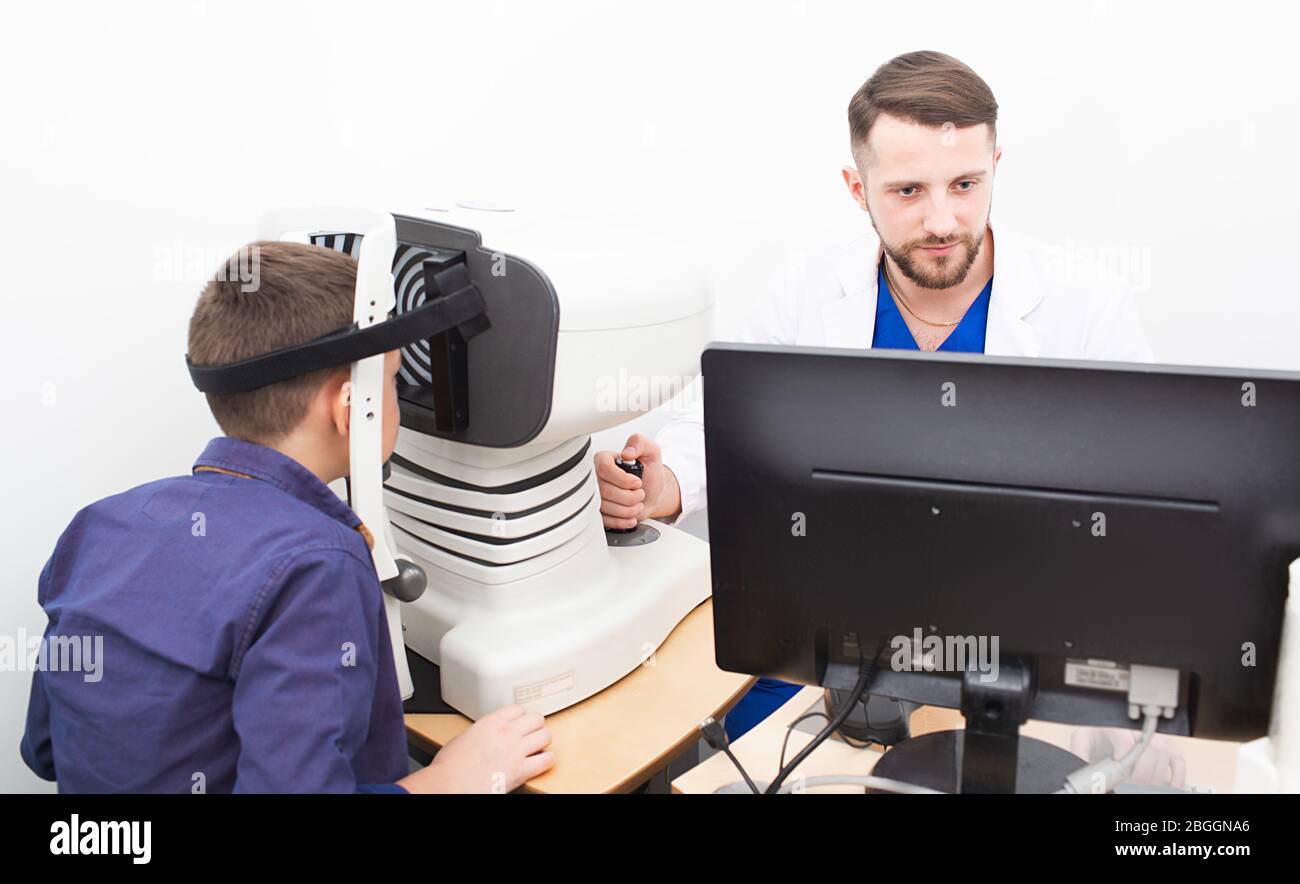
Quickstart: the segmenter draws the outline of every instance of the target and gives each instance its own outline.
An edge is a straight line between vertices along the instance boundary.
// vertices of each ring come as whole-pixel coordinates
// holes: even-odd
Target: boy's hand
[[[401,780],[397,783],[412,793],[507,793],[552,767],[555,758],[547,749],[552,741],[541,714],[526,712],[522,706],[512,705],[495,711],[475,722],[469,729],[450,741],[438,752],[429,766]]]

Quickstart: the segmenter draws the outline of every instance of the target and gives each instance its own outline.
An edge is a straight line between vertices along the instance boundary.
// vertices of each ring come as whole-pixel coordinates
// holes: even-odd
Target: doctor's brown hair
[[[266,241],[249,244],[232,257],[204,287],[189,323],[188,354],[194,364],[227,364],[306,342],[352,323],[357,263],[347,255],[329,248],[286,242]],[[311,402],[327,379],[345,380],[350,365],[327,368],[245,392],[233,394],[205,394],[212,414],[226,435],[265,445],[282,439],[305,418]],[[240,270],[255,267],[251,287]]]
[[[985,81],[966,65],[953,57],[936,51],[918,51],[901,55],[880,66],[852,97],[848,107],[851,149],[860,171],[864,170],[869,156],[867,148],[869,131],[881,113],[926,126],[941,127],[947,124],[959,128],[982,124],[989,125],[991,143],[996,143],[997,102]]]

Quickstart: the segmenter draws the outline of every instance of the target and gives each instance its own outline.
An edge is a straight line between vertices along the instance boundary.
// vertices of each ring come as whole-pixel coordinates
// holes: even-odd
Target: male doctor
[[[868,216],[875,231],[850,244],[831,266],[813,268],[750,312],[749,324],[734,337],[744,342],[853,348],[882,348],[1139,362],[1153,359],[1129,286],[1075,261],[1064,264],[1058,251],[993,226],[990,216],[995,171],[1002,152],[996,141],[997,102],[987,84],[965,64],[940,52],[920,51],[898,56],[876,70],[851,99],[848,110],[853,165],[841,171],[850,196]],[[631,528],[641,519],[677,520],[706,506],[703,402],[697,397],[695,406],[666,426],[654,440],[633,434],[618,456],[643,463],[641,480],[617,468],[614,452],[600,451],[595,456],[605,527]],[[727,730],[733,738],[781,704],[796,687],[764,679],[727,717]]]

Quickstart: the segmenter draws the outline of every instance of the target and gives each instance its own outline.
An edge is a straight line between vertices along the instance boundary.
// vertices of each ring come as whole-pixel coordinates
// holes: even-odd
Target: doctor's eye
[[[900,188],[896,191],[900,196],[907,197],[914,195],[918,188],[912,186]]]
[[[976,186],[977,182],[970,180],[958,182],[957,188],[962,192],[968,192]]]

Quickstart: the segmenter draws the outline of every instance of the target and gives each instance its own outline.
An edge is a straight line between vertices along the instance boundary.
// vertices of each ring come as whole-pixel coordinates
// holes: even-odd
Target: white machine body
[[[353,317],[359,329],[384,321],[395,302],[391,268],[396,243],[395,222],[391,213],[348,207],[287,207],[266,213],[258,222],[257,237],[261,240],[287,240],[307,242],[309,233],[323,229],[351,230],[363,234],[358,261],[357,283]],[[350,377],[354,393],[351,400],[349,459],[352,482],[351,508],[366,526],[382,526],[382,530],[373,532],[374,542],[371,553],[380,582],[394,577],[398,572],[383,506],[381,477],[383,440],[382,435],[385,374],[383,353],[353,362]],[[400,604],[385,593],[385,613],[394,649],[401,649]],[[408,698],[414,691],[406,657],[398,652],[394,663],[401,695]]]
[[[647,522],[637,533],[650,541],[611,548],[603,528],[589,435],[668,402],[699,373],[699,356],[712,333],[712,296],[702,274],[674,245],[644,233],[510,211],[462,206],[443,211],[422,210],[405,214],[480,232],[484,249],[527,260],[548,277],[560,302],[560,314],[550,418],[537,436],[517,449],[465,445],[402,427],[395,454],[428,472],[421,475],[394,462],[384,495],[396,550],[426,570],[429,586],[419,600],[401,607],[405,644],[440,667],[442,699],[473,719],[514,702],[546,715],[587,698],[641,665],[653,665],[653,652],[687,613],[711,594],[707,543],[666,525]]]

